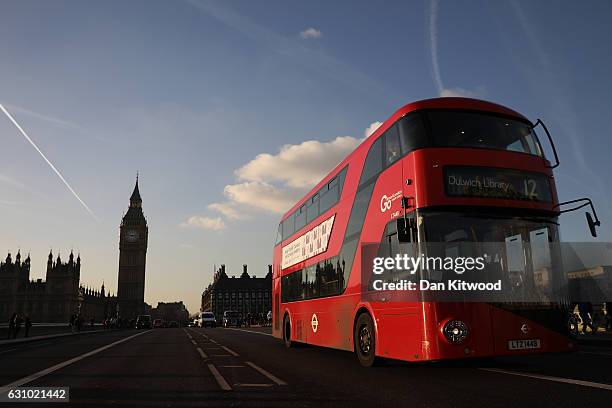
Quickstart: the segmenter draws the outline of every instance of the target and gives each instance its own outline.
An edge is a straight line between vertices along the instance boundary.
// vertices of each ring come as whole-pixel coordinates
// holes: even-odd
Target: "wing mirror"
[[[398,241],[404,243],[408,243],[416,241],[416,222],[414,218],[410,217],[401,217],[396,219],[397,227]]]
[[[600,226],[601,223],[597,216],[594,206],[590,198],[582,198],[578,199],[572,200],[560,203],[555,206],[560,209],[562,206],[570,204],[576,204],[575,207],[558,211],[561,213],[569,212],[577,210],[586,206],[590,206],[593,214],[586,212],[586,217],[588,225],[590,232],[593,237],[597,237],[596,227]]]
[[[601,225],[599,220],[595,221],[593,219],[590,213],[588,212],[585,213],[590,232],[593,237],[597,237],[596,227]]]

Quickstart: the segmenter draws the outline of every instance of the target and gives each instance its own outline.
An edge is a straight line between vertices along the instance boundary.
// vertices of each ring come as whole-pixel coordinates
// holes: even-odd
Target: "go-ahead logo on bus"
[[[392,202],[400,198],[401,198],[402,194],[401,190],[399,190],[391,195],[391,196],[384,195],[381,197],[380,204],[380,211],[384,213],[385,211],[390,210],[392,206]]]
[[[335,214],[328,219],[324,221],[290,243],[282,248],[282,256],[281,267],[284,269],[324,252],[327,250],[329,240],[335,216]]]

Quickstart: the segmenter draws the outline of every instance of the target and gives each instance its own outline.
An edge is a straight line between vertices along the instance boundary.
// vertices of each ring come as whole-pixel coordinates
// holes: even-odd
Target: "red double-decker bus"
[[[504,272],[519,278],[518,286],[539,278],[539,284],[559,283],[564,277],[537,275],[539,266],[534,266],[538,248],[559,241],[558,217],[561,212],[552,171],[558,165],[557,152],[545,126],[538,120],[535,125],[519,113],[497,104],[468,98],[437,98],[408,104],[397,111],[284,215],[279,226],[273,256],[273,333],[289,347],[296,342],[353,351],[363,366],[371,366],[377,357],[416,361],[529,353],[571,351],[574,345],[567,326],[568,303],[564,300],[541,302],[436,301],[417,299],[394,301],[363,296],[362,245],[377,243],[380,250],[393,257],[406,241],[417,245],[433,242],[449,244],[458,241],[520,243],[520,261],[511,260],[509,253],[498,253]],[[545,156],[533,127],[542,124],[556,158],[553,165]],[[599,223],[593,209],[595,221],[587,214],[592,233]],[[521,264],[519,274],[510,265]],[[592,205],[588,199],[581,199],[584,205]]]

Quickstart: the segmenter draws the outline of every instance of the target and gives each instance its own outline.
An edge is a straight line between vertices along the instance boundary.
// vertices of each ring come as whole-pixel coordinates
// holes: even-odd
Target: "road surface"
[[[454,407],[567,407],[572,406],[609,407],[612,399],[612,349],[604,347],[584,347],[574,354],[416,364],[390,362],[369,369],[360,367],[351,353],[309,346],[287,349],[264,329],[177,328],[144,331],[128,330],[78,336],[0,348],[0,385],[36,387],[49,386],[70,386],[70,406],[100,407],[105,406],[178,407],[182,406],[309,407]],[[23,402],[15,407],[30,405]]]

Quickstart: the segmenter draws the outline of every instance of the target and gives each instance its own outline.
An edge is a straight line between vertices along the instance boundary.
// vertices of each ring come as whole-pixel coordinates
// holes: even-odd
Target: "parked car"
[[[144,329],[142,328],[151,329],[152,327],[152,320],[150,315],[139,315],[136,321],[136,328],[139,329]]]
[[[213,313],[211,312],[203,312],[201,315],[201,327],[216,327],[216,319]]]
[[[243,325],[243,317],[241,312],[233,311],[224,311],[223,318],[223,327],[227,327],[231,326],[240,327]]]
[[[179,327],[179,323],[176,321],[170,321],[168,327],[173,328],[177,328]]]
[[[163,326],[163,320],[161,319],[155,319],[153,322],[153,328],[162,328]]]

